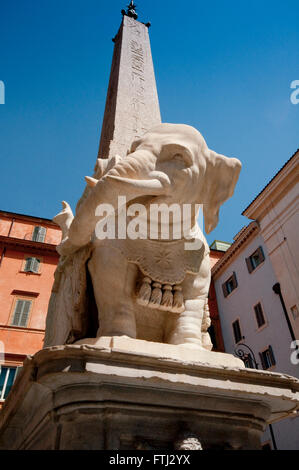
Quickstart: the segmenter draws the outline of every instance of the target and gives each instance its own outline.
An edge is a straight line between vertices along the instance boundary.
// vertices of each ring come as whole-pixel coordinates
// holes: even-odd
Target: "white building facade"
[[[246,361],[247,367],[256,367],[255,360],[259,369],[274,372],[282,372],[299,378],[299,356],[291,349],[292,337],[290,330],[280,298],[272,289],[278,282],[258,221],[254,221],[240,231],[236,237],[235,241],[213,268],[212,272],[216,293],[223,337],[226,352],[236,354],[241,349],[245,354],[250,352],[249,347],[254,355],[248,354]],[[272,428],[275,444],[268,427],[264,435],[262,444],[267,448],[288,449],[299,449],[299,416],[295,413],[293,418],[272,424]]]
[[[260,227],[262,236],[268,251],[277,280],[280,286],[281,296],[293,331],[294,339],[299,339],[299,150],[297,150],[281,169],[244,211],[242,214],[252,220],[258,220]]]

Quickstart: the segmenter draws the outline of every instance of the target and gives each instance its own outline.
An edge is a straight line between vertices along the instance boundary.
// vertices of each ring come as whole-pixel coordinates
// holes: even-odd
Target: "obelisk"
[[[0,414],[0,450],[114,450],[117,460],[120,451],[155,450],[155,462],[165,466],[181,451],[198,450],[251,450],[260,448],[260,439],[266,424],[291,416],[295,417],[299,404],[299,380],[288,375],[245,368],[239,359],[227,354],[189,348],[179,344],[171,344],[132,338],[124,335],[95,337],[93,344],[82,340],[73,344],[60,344],[47,347],[26,359]],[[115,48],[100,147],[100,157],[107,158],[117,153],[124,157],[132,140],[161,121],[147,29],[138,21],[133,2],[131,1],[116,39]],[[58,277],[65,279],[64,288],[66,293],[61,304],[67,315],[74,304],[77,319],[81,310],[80,290],[89,288],[85,284],[86,261],[90,254],[89,248],[79,254],[85,261],[74,262],[73,254],[63,257],[62,268]],[[113,296],[126,289],[119,277],[111,286],[108,293]],[[158,317],[144,308],[144,316],[149,316],[155,329]],[[110,260],[108,254],[98,260],[108,272]],[[119,306],[120,321],[126,321],[127,315],[126,307]],[[80,274],[76,279],[68,274],[73,270],[78,270]],[[133,456],[118,463],[135,463]],[[166,248],[156,262],[168,257]],[[116,248],[119,264],[124,254]],[[86,305],[89,316],[93,309]],[[53,327],[60,328],[62,324],[58,322]],[[143,461],[151,461],[148,454]],[[128,267],[127,276],[133,276]],[[113,457],[109,464],[117,463]],[[75,332],[76,322],[71,324]],[[193,323],[198,318],[192,315]]]
[[[98,158],[106,158],[116,155],[125,156],[133,140],[141,136],[148,130],[161,122],[160,111],[148,30],[149,24],[145,25],[137,20],[134,3],[131,1],[127,11],[122,11],[123,19],[117,35],[113,40],[115,44],[105,110],[101,135]]]

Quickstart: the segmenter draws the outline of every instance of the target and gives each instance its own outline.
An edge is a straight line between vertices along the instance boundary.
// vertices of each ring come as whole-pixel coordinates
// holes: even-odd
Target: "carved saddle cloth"
[[[158,241],[146,239],[130,240],[109,240],[109,245],[121,251],[128,261],[137,265],[143,275],[143,279],[141,283],[137,288],[136,302],[140,305],[181,314],[185,309],[183,294],[181,285],[187,273],[198,274],[205,252],[205,246],[202,240],[197,238],[189,240],[183,239],[171,241]],[[186,249],[186,243],[191,244],[193,249]]]
[[[199,239],[196,249],[190,250],[185,249],[186,240],[181,240],[167,241],[143,240],[127,240],[120,244],[120,249],[130,262],[137,264],[144,275],[149,277],[154,281],[164,284],[172,284],[170,285],[180,284],[184,279],[187,273],[198,274],[204,254],[204,244]]]

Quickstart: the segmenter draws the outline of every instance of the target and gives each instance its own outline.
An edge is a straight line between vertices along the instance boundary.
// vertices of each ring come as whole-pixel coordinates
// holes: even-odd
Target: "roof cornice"
[[[50,244],[42,242],[38,242],[30,240],[23,239],[5,236],[0,236],[0,246],[5,247],[12,247],[21,249],[23,251],[35,252],[53,255],[59,256],[56,250],[57,245],[53,244]]]
[[[20,220],[25,220],[30,221],[36,223],[40,223],[50,225],[59,229],[59,226],[54,222],[50,219],[40,217],[36,217],[31,215],[23,214],[0,210],[0,218],[3,217],[12,218]]]
[[[257,219],[269,199],[271,199],[276,190],[278,196],[283,195],[279,188],[281,184],[285,189],[285,182],[288,177],[292,182],[296,180],[297,176],[295,170],[298,165],[299,153],[299,148],[292,156],[284,165],[274,176],[264,188],[247,207],[241,214],[245,216],[250,219]]]
[[[233,244],[230,247],[213,267],[211,271],[213,277],[219,274],[238,252],[251,238],[255,232],[261,230],[257,221],[253,221],[245,228],[240,232],[240,234]]]

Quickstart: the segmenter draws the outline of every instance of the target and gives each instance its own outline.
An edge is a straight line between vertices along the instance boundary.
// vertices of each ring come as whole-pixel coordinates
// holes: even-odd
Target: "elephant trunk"
[[[137,151],[120,161],[102,178],[98,182],[90,180],[94,186],[80,205],[74,218],[70,226],[67,239],[61,245],[59,249],[60,254],[66,254],[72,252],[89,243],[97,222],[105,217],[96,215],[97,209],[100,204],[108,204],[113,207],[114,211],[119,210],[119,196],[125,196],[127,202],[132,200],[141,196],[155,196],[165,194],[168,188],[169,182],[168,178],[164,173],[155,171],[156,158],[152,153],[144,151]]]

